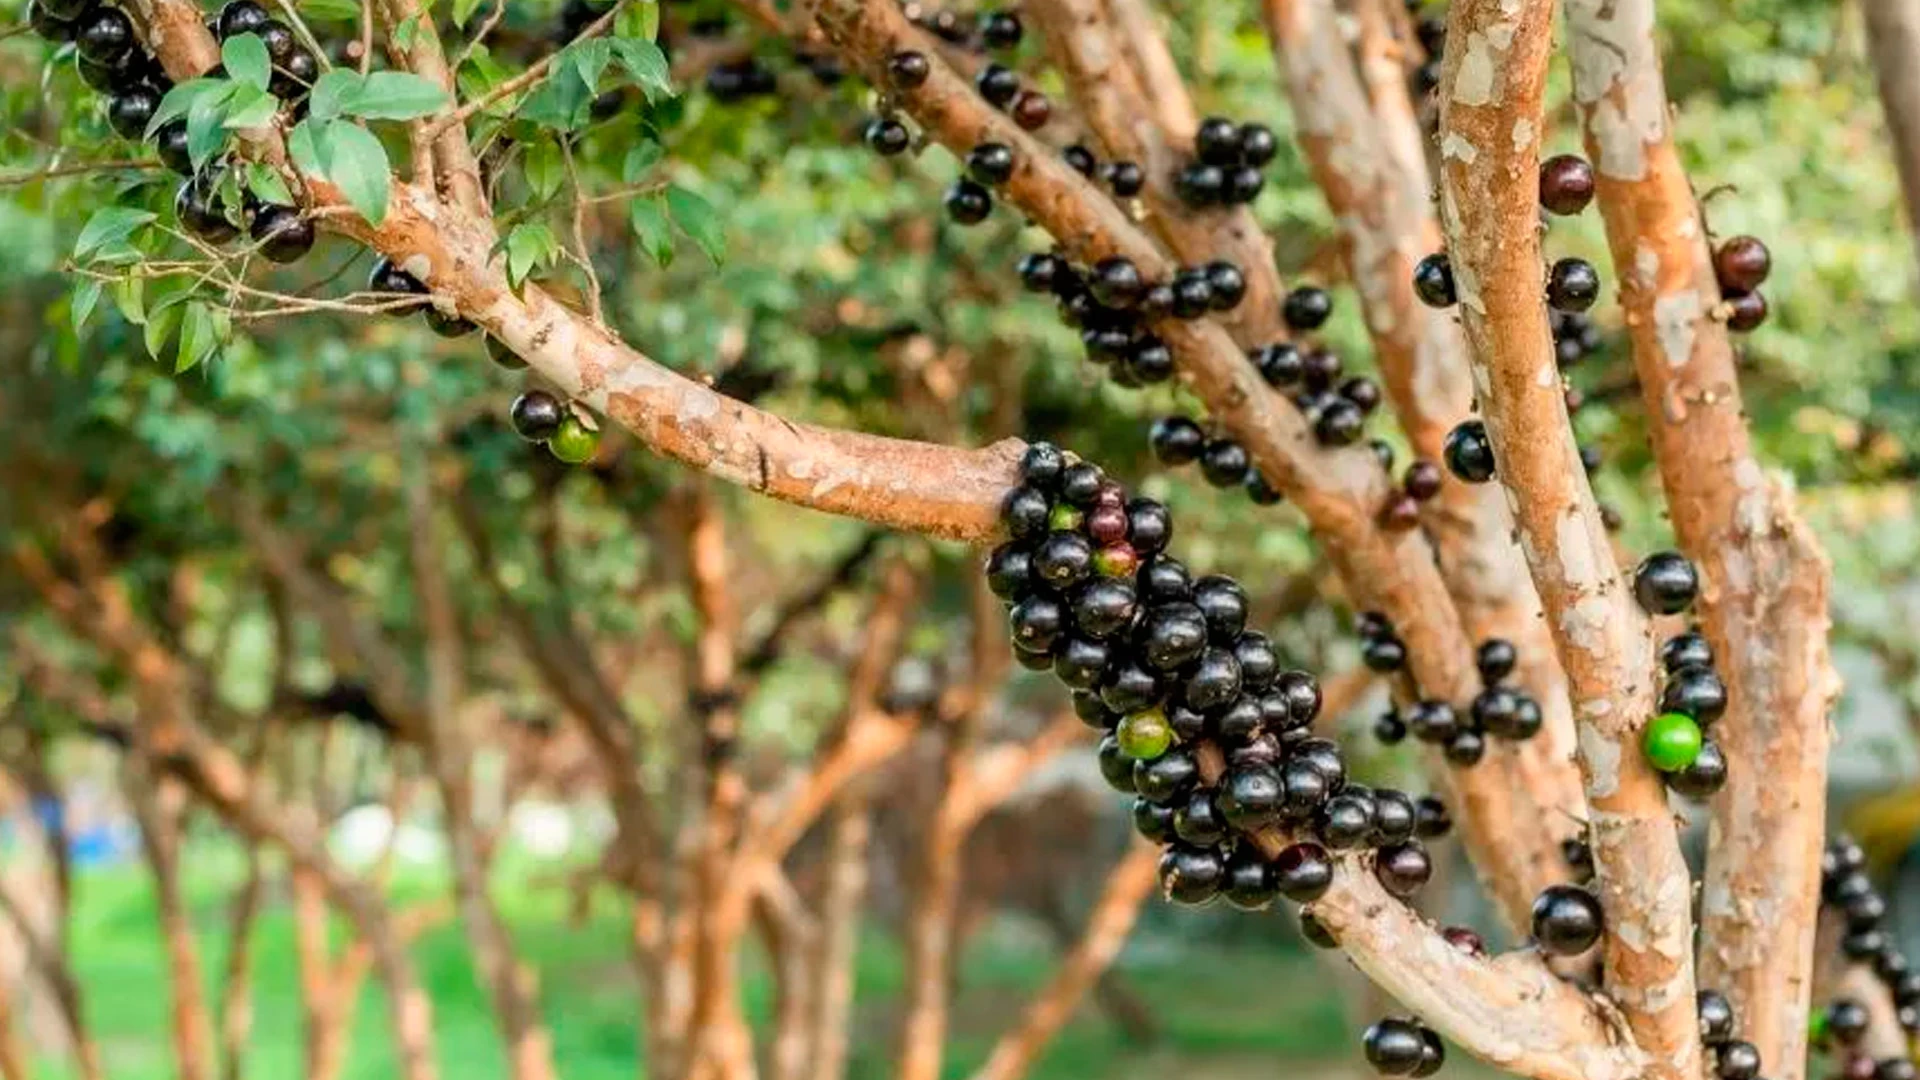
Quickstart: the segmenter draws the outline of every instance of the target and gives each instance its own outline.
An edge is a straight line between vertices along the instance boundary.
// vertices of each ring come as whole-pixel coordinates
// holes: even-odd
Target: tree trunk
[[[1868,50],[1875,72],[1895,163],[1899,174],[1910,237],[1920,256],[1920,0],[1862,0]]]

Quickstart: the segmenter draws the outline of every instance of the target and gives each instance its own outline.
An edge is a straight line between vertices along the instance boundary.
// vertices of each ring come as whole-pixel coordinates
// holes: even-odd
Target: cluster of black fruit
[[[1423,1025],[1417,1019],[1389,1017],[1374,1022],[1362,1034],[1362,1049],[1366,1060],[1380,1075],[1426,1077],[1438,1071],[1445,1062],[1444,1047],[1437,1032]]]
[[[75,43],[80,76],[86,84],[108,95],[107,118],[112,129],[126,139],[140,142],[172,82],[138,39],[130,18],[119,8],[93,0],[32,0],[30,23],[47,41]],[[220,244],[238,237],[239,229],[220,208],[218,194],[221,172],[215,167],[193,174],[184,118],[162,125],[152,137],[162,163],[187,177],[175,195],[175,212],[183,227],[209,243]],[[319,71],[313,54],[300,46],[287,26],[271,18],[252,0],[234,0],[208,21],[209,30],[224,38],[239,32],[260,35],[274,61],[271,91],[285,99],[302,94]],[[314,243],[314,224],[293,207],[263,204],[243,192],[244,212],[251,218],[250,233],[264,256],[278,262],[292,262],[304,256]]]
[[[1586,313],[1578,312],[1564,312],[1556,309],[1552,311],[1550,320],[1558,366],[1563,368],[1571,367],[1600,351],[1603,341],[1599,328]]]
[[[1711,989],[1701,989],[1696,994],[1696,1007],[1703,1044],[1714,1054],[1715,1075],[1722,1080],[1758,1080],[1762,1064],[1760,1052],[1753,1043],[1736,1038],[1736,1016],[1730,1000],[1721,992]]]
[[[1250,351],[1249,358],[1267,384],[1287,395],[1311,423],[1316,439],[1323,446],[1336,447],[1354,444],[1363,436],[1367,418],[1381,403],[1380,385],[1364,375],[1344,376],[1344,366],[1340,356],[1319,343],[1277,342]],[[1293,288],[1283,301],[1282,316],[1287,326],[1298,335],[1310,335],[1322,328],[1331,316],[1333,304],[1331,294],[1320,286],[1306,285]]]
[[[1175,191],[1184,204],[1195,209],[1251,203],[1262,192],[1265,181],[1263,169],[1277,154],[1278,143],[1274,133],[1266,126],[1255,123],[1238,124],[1226,118],[1215,116],[1202,120],[1195,133],[1194,159],[1182,166],[1173,178]]]
[[[1728,764],[1718,744],[1705,732],[1725,711],[1728,691],[1714,669],[1712,649],[1706,638],[1695,630],[1676,635],[1661,645],[1660,659],[1664,675],[1658,714],[1649,721],[1642,734],[1643,751],[1671,789],[1690,798],[1707,798],[1725,784]],[[1698,594],[1698,574],[1691,562],[1677,552],[1651,553],[1635,567],[1632,584],[1638,604],[1651,615],[1677,615],[1689,609]]]
[[[1533,737],[1542,727],[1543,713],[1536,699],[1504,683],[1517,664],[1517,650],[1504,639],[1488,639],[1477,648],[1476,661],[1484,689],[1476,696],[1464,718],[1452,704],[1442,700],[1422,700],[1408,707],[1404,714],[1391,709],[1376,719],[1373,732],[1383,743],[1396,744],[1411,733],[1415,738],[1442,747],[1447,759],[1455,765],[1472,766],[1483,760],[1489,736],[1521,741]],[[1405,667],[1408,652],[1387,618],[1377,612],[1364,613],[1356,625],[1362,639],[1362,658],[1370,669],[1383,673],[1397,673]]]
[[[903,6],[903,11],[911,22],[950,45],[977,51],[1006,50],[1018,46],[1024,35],[1024,28],[1017,14],[1010,11],[996,10],[985,11],[969,18],[949,9],[928,10],[915,2]]]
[[[1579,214],[1590,203],[1594,193],[1594,176],[1591,166],[1578,155],[1564,154],[1542,161],[1539,172],[1539,198],[1542,207],[1550,214],[1564,216]],[[1584,259],[1569,257],[1554,261],[1547,271],[1545,286],[1547,302],[1554,311],[1564,314],[1584,314],[1599,297],[1600,279],[1597,269]],[[1435,308],[1449,308],[1458,302],[1457,287],[1446,252],[1437,252],[1424,257],[1414,268],[1413,286],[1421,301]]]
[[[1379,515],[1382,526],[1392,530],[1407,530],[1418,525],[1420,518],[1420,505],[1439,495],[1444,478],[1440,467],[1429,460],[1415,459],[1406,469],[1397,490],[1389,496]],[[1390,471],[1392,467],[1392,448],[1384,443],[1376,443],[1376,453],[1384,447],[1382,466]]]
[[[1174,373],[1172,350],[1146,325],[1153,320],[1168,318],[1189,320],[1237,306],[1245,296],[1247,282],[1238,267],[1224,260],[1178,271],[1169,282],[1150,282],[1133,261],[1116,256],[1099,260],[1089,267],[1079,268],[1059,253],[1035,253],[1024,256],[1016,268],[1024,287],[1034,293],[1054,296],[1064,322],[1078,328],[1089,359],[1108,370],[1116,385],[1133,388],[1167,381]],[[984,151],[1005,149],[998,144],[982,144],[967,159],[970,173],[978,173]]]
[[[991,188],[1005,184],[1012,176],[1016,162],[1012,149],[1003,143],[987,142],[974,147],[967,155],[965,173],[945,194],[943,202],[949,218],[966,226],[986,220],[994,205]],[[1051,102],[1037,90],[1023,89],[1018,74],[1000,64],[987,64],[976,77],[976,90],[994,107],[1009,111],[1019,127],[1035,131],[1051,118]],[[912,133],[883,94],[879,113],[868,121],[862,136],[869,147],[883,156],[894,156],[907,150],[913,143]],[[931,60],[922,52],[902,49],[888,58],[887,79],[893,89],[910,90],[923,85],[931,73]],[[1019,40],[1018,20],[1008,13],[990,13],[981,17],[982,24],[1011,25],[1013,41]]]
[[[1726,240],[1713,252],[1713,264],[1717,281],[1726,305],[1726,323],[1729,331],[1747,332],[1757,328],[1766,320],[1769,310],[1767,301],[1759,289],[1770,273],[1771,259],[1767,246],[1756,237],[1742,235]]]
[[[1240,908],[1263,908],[1279,895],[1305,904],[1323,895],[1334,877],[1334,851],[1373,847],[1375,876],[1395,896],[1410,897],[1431,875],[1431,862],[1419,838],[1444,834],[1450,821],[1439,802],[1349,782],[1338,745],[1309,731],[1321,704],[1320,688],[1310,672],[1286,669],[1269,638],[1246,627],[1249,599],[1239,583],[1225,576],[1195,577],[1167,551],[1173,524],[1164,505],[1133,497],[1091,463],[1074,460],[1049,444],[1034,444],[1021,461],[1021,482],[1003,502],[1003,519],[1012,539],[992,552],[985,567],[990,588],[1007,603],[1014,654],[1023,667],[1050,671],[1071,690],[1076,714],[1104,733],[1097,753],[1102,774],[1115,789],[1135,796],[1133,819],[1140,834],[1168,845],[1159,868],[1163,889],[1175,901],[1198,905],[1221,895]],[[1304,830],[1314,838],[1278,846],[1275,829]]]
[[[1913,970],[1884,925],[1889,908],[1886,900],[1875,887],[1867,871],[1865,852],[1854,839],[1840,834],[1827,845],[1822,854],[1822,903],[1845,922],[1846,932],[1840,945],[1848,960],[1869,965],[1888,990],[1896,1007],[1897,1022],[1908,1035],[1920,1035],[1920,971]],[[1905,1059],[1898,1059],[1900,1066],[1881,1062],[1881,1069],[1907,1069],[1896,1077],[1878,1073],[1878,1080],[1912,1080],[1914,1074]]]
[[[1838,1080],[1911,1080],[1917,1074],[1910,1060],[1896,1057],[1877,1063],[1862,1045],[1872,1023],[1871,1013],[1863,1003],[1851,998],[1835,998],[1813,1017],[1810,1026],[1810,1043],[1820,1051],[1842,1055]]]

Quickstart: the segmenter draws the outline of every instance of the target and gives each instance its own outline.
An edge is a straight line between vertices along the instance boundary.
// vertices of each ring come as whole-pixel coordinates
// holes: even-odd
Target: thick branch
[[[1654,658],[1649,623],[1619,571],[1576,447],[1558,379],[1543,289],[1536,192],[1546,68],[1551,46],[1552,8],[1549,0],[1458,0],[1450,9],[1442,96],[1442,218],[1499,473],[1572,695],[1580,763],[1590,806],[1589,829],[1607,930],[1602,943],[1605,988],[1621,1009],[1655,1076],[1677,1080],[1698,1077],[1701,1051],[1694,1000],[1690,877],[1679,848],[1664,784],[1639,748],[1639,734],[1654,708]]]
[[[1352,277],[1389,396],[1418,457],[1438,462],[1447,433],[1472,412],[1473,389],[1466,337],[1452,315],[1422,305],[1411,289],[1414,263],[1442,246],[1424,159],[1404,160],[1392,150],[1396,141],[1420,136],[1404,86],[1394,89],[1401,110],[1385,114],[1374,106],[1352,61],[1331,0],[1264,0],[1263,9],[1296,120],[1296,136],[1339,227]],[[1524,682],[1547,715],[1540,735],[1522,747],[1497,742],[1471,778],[1460,778],[1465,826],[1478,870],[1513,927],[1524,928],[1532,899],[1545,886],[1565,877],[1559,843],[1585,818],[1585,805],[1572,755],[1573,731],[1565,687],[1524,561],[1511,541],[1512,518],[1497,489],[1449,480],[1424,514],[1450,592],[1472,641],[1500,637],[1514,643],[1525,662]],[[1477,856],[1494,849],[1512,853],[1507,859],[1483,861]]]
[[[1727,993],[1770,1070],[1789,1080],[1802,1075],[1824,815],[1829,708],[1839,689],[1827,650],[1829,571],[1816,539],[1797,515],[1789,492],[1761,468],[1748,436],[1732,345],[1714,310],[1720,299],[1701,216],[1672,138],[1650,0],[1567,0],[1575,96],[1596,178],[1657,463],[1679,545],[1701,570],[1701,616],[1729,693],[1729,705],[1715,732],[1729,764],[1727,786],[1716,798],[1703,897],[1701,982]]]
[[[1912,0],[1862,0],[1861,8],[1865,16],[1866,42],[1877,80],[1878,89],[1900,181],[1908,226],[1916,252],[1920,254],[1920,76],[1916,76],[1916,61],[1920,61],[1920,4]]]

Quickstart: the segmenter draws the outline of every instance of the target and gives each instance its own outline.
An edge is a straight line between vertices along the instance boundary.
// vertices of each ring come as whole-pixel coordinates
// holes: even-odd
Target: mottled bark
[[[1873,65],[1894,161],[1898,172],[1911,242],[1920,255],[1920,3],[1915,0],[1860,0],[1865,19],[1867,52]]]

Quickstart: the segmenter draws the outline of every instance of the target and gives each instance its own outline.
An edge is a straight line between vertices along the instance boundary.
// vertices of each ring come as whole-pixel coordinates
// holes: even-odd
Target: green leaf
[[[229,104],[223,127],[230,130],[260,127],[269,124],[278,111],[280,102],[265,90],[244,84],[237,90]]]
[[[558,255],[558,242],[552,231],[545,223],[522,223],[514,227],[505,241],[509,281],[517,289],[535,269],[551,264]]]
[[[349,203],[374,226],[381,224],[387,211],[390,181],[389,162],[383,146],[371,132],[355,124],[336,122],[328,127],[326,137],[319,147],[327,178],[340,188]]]
[[[568,45],[566,59],[590,95],[599,93],[599,81],[613,56],[613,44],[605,38],[592,38]]]
[[[565,178],[563,155],[557,143],[550,139],[542,139],[527,146],[523,163],[523,173],[534,196],[543,202],[556,194]]]
[[[166,345],[173,335],[181,320],[182,308],[176,305],[150,312],[144,326],[143,341],[150,356],[157,360],[161,358]]]
[[[145,136],[149,138],[162,127],[174,120],[186,115],[199,96],[208,92],[223,89],[230,91],[231,84],[224,80],[207,78],[197,78],[175,85],[167,91],[146,128]]]
[[[348,68],[335,68],[321,74],[316,80],[309,93],[308,104],[309,116],[316,121],[327,121],[343,114],[347,105],[359,92],[364,81],[360,73]]]
[[[221,48],[222,62],[229,78],[263,91],[267,89],[271,75],[271,61],[266,45],[256,33],[245,33],[226,39]]]
[[[662,50],[652,41],[629,37],[614,38],[612,43],[622,64],[636,84],[641,88],[649,100],[673,95],[670,67]]]
[[[617,36],[635,38],[651,42],[657,40],[660,21],[660,5],[654,0],[645,0],[627,5],[616,19],[614,31]]]
[[[636,183],[657,164],[664,158],[664,149],[660,143],[650,140],[636,144],[630,148],[623,161],[622,172],[623,182],[629,184]]]
[[[287,135],[289,155],[296,168],[303,173],[321,176],[327,175],[319,152],[319,147],[333,123],[309,119],[298,123]]]
[[[79,334],[96,306],[104,288],[103,282],[97,279],[87,278],[77,282],[70,299],[70,315],[72,328],[75,334]]]
[[[443,89],[430,80],[410,72],[378,71],[368,76],[356,96],[343,107],[347,114],[371,120],[408,120],[431,114],[443,106],[447,99]]]
[[[358,19],[362,13],[361,4],[355,0],[300,0],[299,9],[305,15],[314,19],[337,21],[353,21]]]
[[[179,345],[174,368],[176,374],[185,372],[200,364],[213,354],[221,342],[221,333],[213,312],[205,302],[195,301],[186,306],[181,323]]]
[[[191,162],[196,170],[203,166],[224,144],[226,137],[223,125],[227,103],[240,84],[228,82],[222,90],[202,94],[195,98],[187,113],[188,150]]]
[[[74,248],[74,259],[84,261],[97,253],[122,247],[136,231],[155,220],[157,215],[149,211],[133,207],[109,206],[96,211],[83,226]]]
[[[482,0],[454,0],[451,15],[456,26],[464,29],[474,13],[479,7]]]
[[[631,200],[629,214],[631,226],[641,246],[657,265],[664,269],[673,262],[674,245],[666,202],[662,194]]]
[[[270,167],[260,163],[248,163],[245,172],[246,188],[254,197],[265,203],[290,206],[296,203],[286,184],[279,174]]]
[[[716,265],[722,262],[725,248],[724,230],[717,211],[707,200],[689,190],[674,185],[665,192],[666,204],[675,222],[684,233],[699,246]]]
[[[134,325],[144,325],[146,318],[144,302],[144,279],[136,275],[114,280],[111,287],[111,295],[116,307],[128,322]]]

